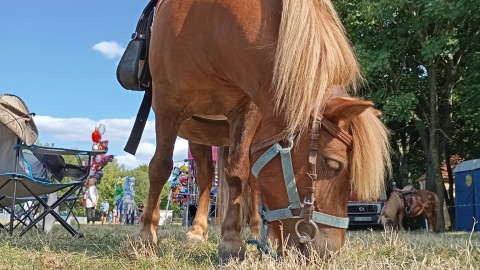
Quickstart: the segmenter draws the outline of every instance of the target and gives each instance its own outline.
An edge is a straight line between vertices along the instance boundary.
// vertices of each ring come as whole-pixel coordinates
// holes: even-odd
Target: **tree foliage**
[[[119,177],[131,176],[135,178],[135,193],[134,200],[137,204],[141,203],[146,206],[149,187],[149,182],[148,165],[145,164],[131,170],[128,170],[118,164],[117,160],[115,159],[103,169],[104,173],[101,184],[97,185],[100,198],[104,198],[108,199],[111,206],[114,206],[114,188],[116,180]],[[161,195],[160,209],[165,209],[167,204],[168,198],[170,194],[170,186],[167,181],[162,190]],[[177,217],[180,215],[180,207],[176,204],[169,202],[169,209],[174,211],[174,216]]]
[[[440,166],[445,154],[460,154],[464,157],[479,157],[478,147],[479,143],[473,135],[478,134],[479,114],[479,68],[480,45],[478,26],[480,22],[479,4],[468,0],[451,1],[435,0],[336,0],[335,3],[358,55],[368,87],[366,93],[384,113],[383,119],[392,131],[392,146],[395,151],[395,180],[403,185],[427,171],[427,188],[435,191],[443,202],[444,188],[440,173]]]

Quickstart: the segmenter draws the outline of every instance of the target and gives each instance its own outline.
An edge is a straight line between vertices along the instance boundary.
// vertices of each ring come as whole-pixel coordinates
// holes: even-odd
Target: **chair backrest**
[[[25,174],[27,173],[23,166],[17,161],[16,151],[14,147],[19,141],[17,135],[4,125],[0,123],[0,173],[13,173],[13,172]]]
[[[17,155],[17,149],[14,148],[20,141],[16,134],[4,125],[0,124],[0,173],[16,173],[23,174],[40,181],[51,182],[47,174],[47,170],[40,160],[37,159],[33,154],[24,152]]]
[[[10,94],[2,94],[0,97],[0,173],[16,173],[27,174],[28,168],[20,159],[14,146],[22,141],[28,145],[32,145],[36,140],[38,136],[38,131],[31,114],[25,103],[18,96]]]

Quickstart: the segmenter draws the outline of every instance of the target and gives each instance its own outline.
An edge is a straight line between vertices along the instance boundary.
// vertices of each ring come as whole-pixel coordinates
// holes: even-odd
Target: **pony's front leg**
[[[404,231],[405,231],[405,229],[403,225],[403,221],[404,213],[403,214],[404,208],[402,208],[400,212],[399,210],[398,219],[397,217],[398,222],[398,226],[399,230]]]
[[[424,208],[423,216],[424,218],[427,222],[428,228],[428,232],[432,233],[436,233],[436,217],[435,215],[431,213],[427,213],[427,210],[430,210]]]
[[[201,145],[189,141],[189,148],[196,163],[197,169],[196,180],[199,186],[199,191],[198,206],[192,228],[187,234],[187,242],[193,244],[197,243],[205,239],[205,237],[208,231],[208,215],[210,204],[210,194],[212,187],[212,183],[214,176],[214,170],[212,156],[212,147],[207,145]]]
[[[245,244],[240,237],[240,233],[244,223],[242,212],[242,193],[246,191],[247,182],[250,175],[250,166],[249,151],[252,138],[261,119],[261,116],[256,106],[251,102],[243,108],[243,112],[238,115],[230,122],[231,130],[231,143],[228,160],[225,171],[225,175],[229,190],[228,208],[223,222],[221,228],[221,240],[218,249],[220,259],[225,262],[232,258],[237,258],[244,261],[246,249]]]
[[[181,123],[179,115],[171,115],[175,110],[166,106],[155,111],[156,139],[156,148],[155,153],[150,162],[149,167],[149,188],[146,206],[143,214],[141,217],[141,227],[138,236],[141,240],[157,244],[157,229],[160,217],[160,211],[159,207],[161,190],[168,179],[171,173],[173,167],[173,163],[172,159],[175,142],[179,127]]]

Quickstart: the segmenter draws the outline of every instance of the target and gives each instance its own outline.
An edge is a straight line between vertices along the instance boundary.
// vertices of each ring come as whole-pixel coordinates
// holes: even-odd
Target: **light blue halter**
[[[292,164],[291,151],[295,137],[295,135],[288,138],[288,146],[284,148],[280,145],[278,140],[256,161],[252,168],[252,174],[257,178],[260,171],[274,158],[278,155],[280,155],[284,179],[290,205],[286,208],[271,210],[266,209],[263,214],[265,220],[268,222],[286,219],[300,219],[297,223],[295,229],[301,243],[309,242],[314,240],[316,236],[316,231],[318,230],[317,223],[344,229],[348,228],[349,219],[330,215],[313,210],[314,198],[313,196],[316,177],[316,160],[318,149],[318,136],[317,132],[320,128],[320,124],[317,129],[312,130],[311,138],[309,162],[310,166],[309,176],[312,180],[311,194],[310,198],[305,197],[302,204],[297,188]],[[320,123],[334,136],[350,147],[352,140],[352,136],[326,119],[319,117]],[[314,227],[314,235],[310,236],[306,233],[299,232],[298,227],[302,221]],[[252,153],[261,146],[258,145],[252,148]],[[280,134],[271,138],[278,138]]]

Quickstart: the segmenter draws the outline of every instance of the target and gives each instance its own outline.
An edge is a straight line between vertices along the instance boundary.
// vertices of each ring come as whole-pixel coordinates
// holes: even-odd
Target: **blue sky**
[[[154,116],[152,111],[137,154],[133,156],[123,151],[126,142],[144,93],[122,89],[116,78],[116,68],[123,52],[129,41],[140,15],[148,1],[122,0],[84,0],[80,1],[60,0],[27,1],[23,0],[0,0],[0,24],[2,31],[0,41],[0,93],[14,94],[23,99],[31,111],[37,113],[34,119],[39,129],[39,140],[44,143],[54,143],[56,147],[91,149],[91,132],[101,123],[106,124],[106,131],[102,139],[109,140],[109,154],[114,154],[120,163],[130,169],[149,162],[155,149]],[[181,161],[187,157],[187,141],[178,138],[173,161]]]

